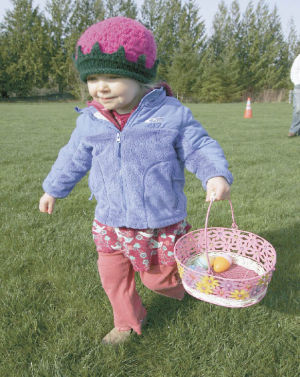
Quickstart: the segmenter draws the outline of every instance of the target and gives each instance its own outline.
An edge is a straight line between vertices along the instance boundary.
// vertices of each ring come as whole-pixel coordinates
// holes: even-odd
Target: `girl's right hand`
[[[51,215],[54,209],[55,201],[56,199],[50,195],[46,193],[44,193],[44,195],[40,198],[39,207],[40,212],[45,212]]]

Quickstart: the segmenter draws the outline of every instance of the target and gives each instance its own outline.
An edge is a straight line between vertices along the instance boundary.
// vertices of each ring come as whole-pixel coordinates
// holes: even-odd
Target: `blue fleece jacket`
[[[167,96],[163,88],[153,90],[142,99],[137,109],[133,112],[124,128],[121,132],[98,111],[93,106],[81,110],[76,126],[67,145],[61,149],[57,159],[43,184],[44,191],[56,198],[62,198],[68,195],[79,180],[89,171],[89,187],[97,202],[95,217],[99,222],[113,227],[144,228],[159,228],[179,222],[186,217],[186,198],[183,190],[185,182],[184,167],[200,179],[205,190],[207,180],[216,176],[224,176],[231,185],[233,179],[222,149],[216,141],[210,138],[200,123],[193,118],[191,111],[174,98]]]

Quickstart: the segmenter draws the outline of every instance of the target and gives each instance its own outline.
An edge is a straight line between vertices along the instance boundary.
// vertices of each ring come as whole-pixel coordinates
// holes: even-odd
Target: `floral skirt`
[[[166,227],[155,229],[134,229],[122,227],[116,228],[102,224],[95,219],[93,223],[92,232],[97,251],[100,252],[112,253],[116,250],[121,250],[125,257],[129,258],[135,271],[145,271],[149,270],[152,264],[171,265],[175,263],[174,252],[174,246],[177,240],[191,229],[191,226],[184,220],[172,225]]]

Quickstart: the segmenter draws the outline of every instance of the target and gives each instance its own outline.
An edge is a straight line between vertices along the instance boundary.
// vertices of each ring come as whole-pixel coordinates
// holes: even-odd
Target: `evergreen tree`
[[[50,71],[50,76],[54,85],[57,85],[59,93],[63,93],[68,86],[69,79],[68,75],[70,63],[68,54],[68,50],[66,42],[70,34],[70,21],[72,14],[72,5],[71,0],[49,0],[46,8],[50,17],[49,22],[49,26],[51,38],[51,58],[50,62],[51,66]]]
[[[136,19],[137,17],[137,6],[134,0],[106,0],[105,8],[106,10],[106,18],[110,17],[121,16],[127,17],[129,18]]]
[[[263,0],[261,0],[257,6],[256,12],[257,38],[259,43],[257,47],[256,56],[259,52],[258,61],[253,66],[255,70],[254,76],[256,84],[256,88],[260,89],[277,88],[283,87],[286,83],[285,81],[286,77],[286,66],[282,62],[287,60],[288,54],[287,44],[285,44],[281,28],[281,23],[276,8],[271,12]],[[253,48],[251,53],[254,53]]]
[[[95,23],[104,19],[104,8],[103,4],[101,0],[75,0],[72,6],[72,13],[70,17],[70,21],[69,25],[70,29],[70,36],[72,36],[73,40],[77,41],[77,40],[84,30],[94,23]]]
[[[49,41],[44,20],[37,7],[33,9],[32,0],[12,0],[13,7],[13,11],[8,11],[4,17],[4,21],[1,26],[1,43],[3,47],[1,54],[1,58],[4,63],[4,70],[1,75],[1,81],[4,82],[4,92],[12,92],[18,95],[26,95],[35,87],[41,87],[47,82],[48,62],[48,49]]]
[[[6,35],[2,32],[1,31],[0,38],[0,68],[1,66],[0,75],[0,97],[3,98],[8,98],[11,87],[10,84],[10,79],[7,70],[7,68],[10,63],[10,57],[8,45],[8,39]]]
[[[287,73],[286,59],[288,58],[288,48],[282,33],[280,20],[278,16],[276,6],[271,13],[264,0],[260,0],[255,11],[252,3],[249,3],[242,21],[242,39],[240,47],[241,55],[241,73],[243,85],[245,91],[252,92],[270,88],[279,88],[286,85]]]
[[[174,92],[180,97],[192,99],[195,93],[195,86],[199,72],[199,67],[202,53],[205,43],[205,29],[204,22],[199,20],[199,11],[192,0],[189,0],[183,7],[179,21],[178,29],[179,39],[178,48],[174,52],[172,59],[172,63],[168,71],[168,80]]]
[[[269,89],[275,89],[282,88],[286,87],[287,83],[287,79],[289,75],[288,58],[289,51],[288,46],[284,39],[282,31],[280,18],[277,11],[276,6],[267,18],[268,32],[266,32],[265,45],[265,53],[266,57],[265,59],[267,62],[264,68],[265,74],[261,81],[261,87]]]
[[[137,6],[134,0],[121,0],[120,2],[119,11],[119,15],[121,15],[129,18],[136,19],[137,17]]]
[[[240,26],[240,11],[237,1],[233,1],[230,11],[222,0],[218,7],[218,10],[214,18],[213,25],[213,33],[208,43],[208,47],[204,55],[201,66],[201,72],[200,79],[198,83],[199,91],[199,95],[201,99],[210,102],[232,102],[240,99],[241,93],[241,89],[239,81],[240,73],[240,67],[238,53]]]
[[[199,99],[204,102],[220,102],[220,100],[223,96],[223,80],[221,68],[216,62],[214,58],[214,52],[212,46],[209,44],[204,53],[203,57],[201,61],[201,72],[197,81],[198,95]]]
[[[141,22],[154,33],[155,37],[158,33],[158,30],[162,22],[161,19],[161,12],[163,5],[163,0],[144,0],[144,1],[141,8]]]

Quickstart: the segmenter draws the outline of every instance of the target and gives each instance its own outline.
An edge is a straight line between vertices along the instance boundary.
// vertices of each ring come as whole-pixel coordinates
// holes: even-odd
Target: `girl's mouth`
[[[115,98],[116,97],[104,97],[106,98],[102,97],[99,99],[104,102],[109,101]]]

